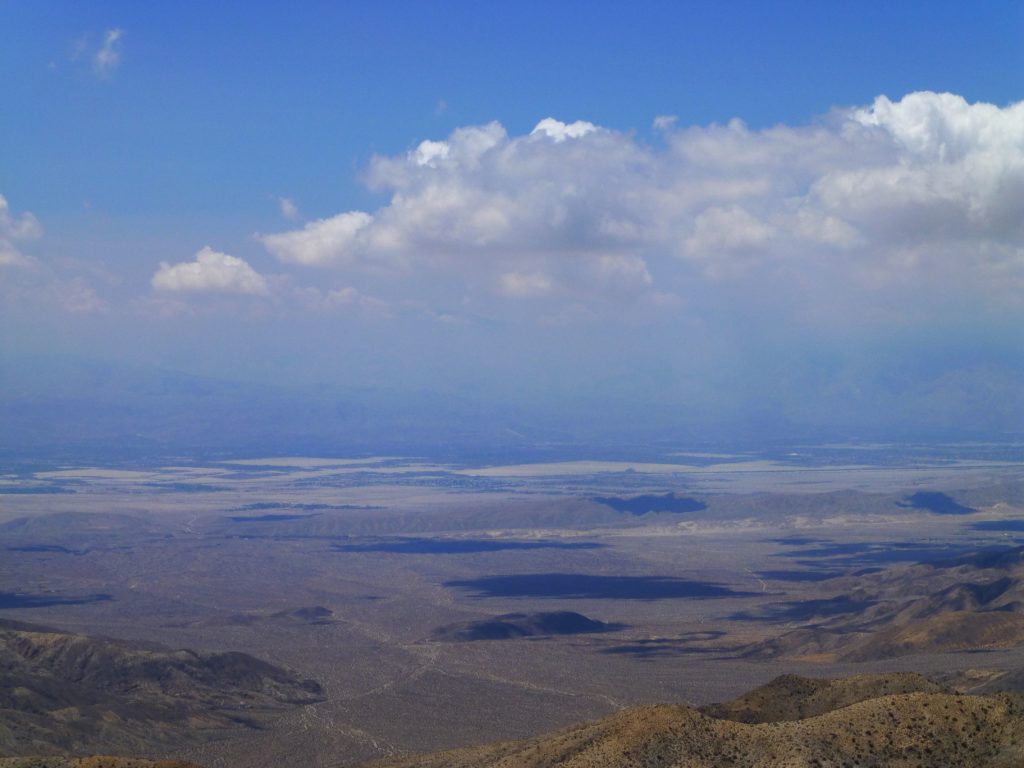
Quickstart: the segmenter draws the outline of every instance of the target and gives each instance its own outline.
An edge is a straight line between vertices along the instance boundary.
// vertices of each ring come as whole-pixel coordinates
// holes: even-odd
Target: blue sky
[[[0,353],[8,360],[64,354],[260,382],[471,392],[485,400],[560,403],[582,396],[597,410],[612,397],[740,419],[771,413],[809,426],[902,418],[908,425],[1019,430],[1024,232],[1024,8],[1018,2],[780,3],[250,3],[234,8],[204,3],[2,2],[0,8],[0,322]]]
[[[970,100],[1003,104],[1020,98],[1024,12],[1019,3],[641,3],[629,8],[620,3],[250,3],[244,11],[203,4],[5,2],[0,8],[6,110],[0,134],[7,148],[1,165],[7,195],[32,211],[75,211],[85,199],[119,214],[257,215],[268,193],[308,197],[311,215],[329,215],[337,206],[365,200],[357,177],[371,153],[399,153],[425,138],[442,138],[456,127],[498,120],[512,133],[528,132],[540,118],[584,119],[609,128],[646,133],[654,116],[674,113],[685,126],[741,118],[753,127],[803,123],[837,106],[867,104],[880,93],[895,98],[916,90],[952,91]],[[95,78],[89,60],[108,29],[124,29],[121,62],[108,78]],[[71,62],[80,43],[89,49]]]

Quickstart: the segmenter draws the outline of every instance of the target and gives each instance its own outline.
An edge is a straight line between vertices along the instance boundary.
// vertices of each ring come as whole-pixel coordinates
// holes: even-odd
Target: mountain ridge
[[[0,689],[0,750],[11,755],[106,751],[114,750],[146,756],[156,750],[239,729],[260,727],[266,719],[295,706],[322,700],[322,690],[316,681],[299,679],[294,673],[243,653],[230,651],[214,653],[170,649],[153,643],[134,643],[70,633],[20,622],[0,620],[0,666],[5,684]]]
[[[754,659],[801,658],[808,660],[860,662],[894,658],[912,654],[1013,647],[1024,644],[1024,546],[1007,549],[985,550],[950,559],[893,568],[867,575],[839,577],[830,581],[841,593],[832,598],[785,604],[780,610],[802,616],[805,625],[746,647],[741,655]],[[858,608],[827,612],[836,605]]]
[[[943,765],[970,765],[979,768],[1010,768],[1024,761],[1024,699],[1015,695],[971,696],[941,691],[941,687],[921,676],[877,675],[841,682],[784,676],[761,688],[761,693],[790,690],[807,704],[815,692],[837,687],[846,692],[829,703],[822,699],[817,715],[788,720],[769,713],[767,722],[747,723],[708,713],[739,715],[758,689],[731,702],[702,710],[679,704],[662,704],[623,710],[600,720],[575,725],[535,738],[370,763],[376,768],[678,768],[805,768],[834,765],[907,768]],[[789,701],[782,709],[791,709],[800,702]],[[884,693],[894,688],[905,692]],[[859,687],[859,695],[848,695]]]

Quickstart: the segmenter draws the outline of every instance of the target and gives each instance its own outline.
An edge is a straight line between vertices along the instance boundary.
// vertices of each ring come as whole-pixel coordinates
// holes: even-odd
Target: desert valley
[[[654,764],[765,765],[849,756],[851,765],[929,764],[923,743],[956,723],[983,724],[948,749],[982,751],[993,766],[1015,754],[1021,706],[1011,694],[1024,689],[1024,468],[1011,449],[972,445],[895,453],[893,448],[834,446],[776,456],[669,454],[642,462],[565,460],[507,465],[440,464],[405,458],[274,458],[157,466],[27,468],[5,476],[0,487],[0,640],[5,682],[0,719],[0,755],[106,755],[183,760],[205,766],[343,766],[384,759],[419,766],[416,754],[473,746],[473,750],[423,760],[422,765],[528,765],[530,750],[566,764],[605,765],[614,752],[665,746]],[[864,730],[848,721],[854,712],[867,723],[894,717],[895,747],[884,724]],[[609,716],[584,730],[553,731]]]

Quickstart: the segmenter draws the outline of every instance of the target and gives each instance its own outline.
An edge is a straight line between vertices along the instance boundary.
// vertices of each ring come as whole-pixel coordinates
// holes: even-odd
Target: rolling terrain
[[[781,610],[804,614],[810,625],[754,645],[746,653],[763,659],[784,656],[827,657],[845,661],[863,662],[918,654],[1015,647],[1024,644],[1024,546],[973,553],[947,560],[887,569],[877,573],[831,580],[844,591],[829,599],[794,603]]]
[[[4,684],[0,691],[0,754],[83,753],[114,750],[136,754],[147,754],[241,730],[258,729],[288,708],[323,700],[320,685],[241,652],[199,653],[186,650],[173,651],[153,644],[139,645],[68,633],[19,622],[0,620],[0,667]]]
[[[947,688],[921,675],[912,673],[888,673],[869,675],[858,675],[845,678],[810,678],[797,675],[783,675],[726,703],[708,705],[699,709],[704,714],[714,718],[749,724],[793,721],[816,717],[860,702],[885,696],[919,693],[949,693]]]
[[[681,705],[665,704],[626,709],[599,720],[576,725],[530,739],[453,750],[374,763],[379,768],[536,768],[560,766],[579,768],[721,768],[743,766],[754,768],[848,765],[862,767],[968,765],[980,768],[1011,768],[1024,760],[1024,698],[1009,694],[970,696],[955,693],[918,674],[883,674],[824,680],[787,674],[726,703],[697,708]],[[0,759],[0,768],[191,768],[191,764],[169,761],[153,762],[131,758],[34,758]]]
[[[0,617],[38,635],[91,637],[110,658],[141,659],[153,653],[177,670],[146,678],[146,664],[126,663],[138,682],[129,688],[106,674],[65,686],[56,666],[19,687],[51,698],[13,701],[0,717],[10,754],[116,754],[171,758],[217,768],[324,767],[522,739],[637,707],[682,701],[703,719],[711,702],[728,701],[783,674],[811,678],[918,672],[966,693],[1019,690],[1024,647],[1014,641],[1018,569],[1008,552],[1024,543],[1024,488],[1020,465],[986,454],[975,460],[930,456],[905,467],[880,448],[874,465],[833,448],[807,458],[672,454],[648,463],[601,460],[488,466],[439,464],[395,457],[245,459],[198,465],[39,468],[0,476]],[[857,688],[780,681],[799,723],[862,700]],[[884,633],[926,627],[929,611],[949,619],[949,632],[964,631],[960,616],[971,616],[969,643],[981,643],[980,626],[1002,639],[978,653],[937,635],[902,652]],[[210,666],[243,653],[261,681],[223,679]],[[878,695],[939,694],[910,677],[876,690]],[[745,719],[762,717],[748,698]],[[967,555],[1001,546],[1001,556]],[[321,686],[319,693],[301,687],[310,678]],[[185,658],[171,648],[197,649]]]
[[[691,707],[665,704],[625,710],[598,721],[576,725],[537,738],[415,757],[383,763],[390,768],[532,768],[561,766],[567,768],[723,768],[727,766],[755,768],[830,766],[841,765],[877,768],[948,765],[1010,768],[1024,761],[1024,700],[1010,695],[970,696],[949,693],[924,678],[876,676],[843,680],[780,679],[735,701],[698,711]]]

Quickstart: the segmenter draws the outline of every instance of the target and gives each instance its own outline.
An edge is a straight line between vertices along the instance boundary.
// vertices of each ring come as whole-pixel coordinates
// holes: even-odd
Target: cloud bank
[[[370,188],[388,196],[388,203],[373,211],[346,211],[290,231],[258,237],[280,261],[310,267],[400,274],[434,272],[518,300],[662,299],[677,294],[688,301],[709,289],[728,291],[732,299],[773,294],[777,304],[820,313],[834,306],[837,296],[891,307],[895,296],[954,288],[983,300],[1018,302],[1024,279],[1024,101],[1004,107],[968,101],[957,95],[919,91],[895,101],[880,96],[870,106],[837,110],[812,124],[752,130],[736,119],[728,124],[682,128],[672,118],[657,118],[655,144],[586,122],[565,123],[546,117],[528,135],[512,136],[498,123],[458,128],[444,141],[426,140],[404,155],[372,158],[365,178]]]

